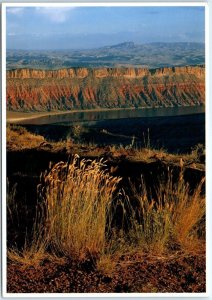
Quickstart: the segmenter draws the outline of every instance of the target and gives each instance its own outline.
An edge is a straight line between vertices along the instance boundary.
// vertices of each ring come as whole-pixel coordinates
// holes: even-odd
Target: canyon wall
[[[45,70],[19,69],[7,71],[7,109],[14,111],[40,111],[63,110],[79,109],[102,108],[150,107],[161,107],[205,104],[205,70],[204,66],[186,66],[184,67],[179,67],[152,69],[138,68],[74,68],[55,70]]]

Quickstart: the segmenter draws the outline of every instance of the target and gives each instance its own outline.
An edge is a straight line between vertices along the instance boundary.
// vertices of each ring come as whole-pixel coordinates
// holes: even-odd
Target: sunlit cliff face
[[[197,105],[204,103],[205,99],[205,70],[204,66],[187,66],[185,67],[161,68],[152,70],[141,68],[75,68],[55,70],[44,70],[20,69],[7,71],[7,106],[8,110],[27,111],[64,110],[70,109],[132,107],[143,107]]]

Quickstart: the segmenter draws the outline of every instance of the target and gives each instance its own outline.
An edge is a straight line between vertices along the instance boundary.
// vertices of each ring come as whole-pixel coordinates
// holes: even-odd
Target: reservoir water
[[[197,114],[205,112],[205,106],[196,106],[194,107],[179,107],[157,108],[147,108],[129,109],[125,109],[92,111],[70,112],[62,114],[58,114],[45,116],[32,119],[24,120],[17,122],[20,124],[43,125],[48,124],[66,125],[71,124],[75,122],[80,123],[89,123],[101,121],[106,120],[127,119],[140,118],[161,117],[165,117],[185,115],[190,115]]]

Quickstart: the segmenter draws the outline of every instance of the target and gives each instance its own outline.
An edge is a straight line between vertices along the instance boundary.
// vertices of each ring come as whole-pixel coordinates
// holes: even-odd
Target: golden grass
[[[177,239],[181,246],[185,250],[190,250],[198,248],[199,242],[197,231],[198,231],[198,224],[201,220],[205,214],[205,197],[201,195],[201,189],[205,179],[202,180],[192,195],[191,197],[189,194],[188,187],[183,187],[183,183],[181,183],[181,197],[172,209],[172,217],[174,228],[174,232]]]
[[[49,258],[51,256],[47,253],[46,249],[47,245],[47,239],[41,233],[40,235],[41,232],[37,226],[36,225],[36,229],[33,230],[33,235],[31,239],[30,240],[26,237],[25,243],[23,247],[19,250],[16,246],[12,247],[7,250],[7,258],[12,262],[26,266],[38,266],[45,258]]]
[[[178,180],[174,182],[173,177],[170,171],[167,179],[161,179],[160,183],[157,189],[157,201],[148,195],[146,185],[142,179],[141,190],[139,194],[135,191],[135,193],[138,203],[136,210],[131,206],[129,198],[127,200],[127,204],[130,208],[131,220],[131,230],[129,234],[129,238],[132,243],[142,249],[160,252],[169,251],[169,249],[178,246],[181,250],[186,251],[197,249],[201,243],[198,237],[199,222],[201,221],[205,214],[205,198],[201,193],[202,186],[204,182],[204,177],[193,193],[191,192],[188,184],[186,184],[183,178],[183,170],[181,170]]]
[[[132,153],[132,157],[130,157],[134,160],[140,161],[147,162],[147,163],[152,161],[159,160],[170,164],[174,164],[179,165],[182,160],[185,167],[186,166],[192,166],[192,163],[198,163],[199,166],[201,164],[201,169],[203,169],[204,165],[204,163],[199,163],[199,160],[197,152],[192,150],[191,153],[183,154],[173,154],[169,153],[164,149],[136,148]],[[130,156],[130,151],[129,154]]]
[[[93,256],[99,255],[104,251],[107,232],[106,224],[110,219],[111,205],[113,198],[113,194],[120,180],[118,177],[112,177],[103,169],[104,163],[100,161],[79,160],[78,156],[75,156],[72,162],[68,163],[61,162],[55,165],[45,177],[45,185],[46,190],[45,197],[45,205],[47,213],[47,220],[49,235],[49,241],[56,251],[75,258],[85,259],[88,255]]]
[[[49,256],[49,255],[46,250],[47,244],[47,240],[45,236],[43,234],[43,227],[42,229],[43,224],[40,220],[36,220],[34,225],[33,232],[32,236],[30,240],[26,235],[26,237],[24,245],[21,249],[19,249],[15,246],[8,249],[7,254],[8,259],[16,263],[21,264],[27,266],[31,265],[36,266],[38,266],[42,260]]]
[[[102,274],[106,276],[112,276],[113,272],[114,274],[115,268],[117,263],[113,256],[109,254],[102,254],[97,261],[96,266],[97,270]]]
[[[23,127],[19,126],[11,125],[12,126],[7,126],[7,149],[10,150],[15,150],[30,149],[39,147],[41,143],[45,141],[44,137],[42,136],[33,134],[29,132]]]
[[[205,215],[205,198],[201,191],[204,178],[192,193],[183,178],[183,166],[178,179],[174,181],[170,171],[167,177],[161,178],[156,190],[156,196],[155,200],[149,193],[148,188],[142,178],[140,192],[133,188],[136,205],[132,204],[131,198],[125,193],[124,189],[118,191],[118,184],[122,178],[110,176],[103,161],[81,159],[76,154],[71,161],[58,163],[42,175],[43,184],[40,188],[43,204],[38,206],[36,220],[31,241],[27,241],[21,251],[14,249],[9,249],[8,254],[9,259],[24,264],[38,264],[47,254],[47,247],[56,256],[70,257],[81,261],[90,258],[95,258],[97,269],[104,274],[111,274],[115,267],[112,259],[126,252],[141,252],[164,253],[168,255],[177,249],[183,251],[197,251],[198,247],[205,242],[198,237],[199,223]],[[115,207],[115,214],[117,205],[121,205],[124,213],[122,229],[118,229],[111,226]],[[114,205],[114,194],[115,190],[119,196],[118,201]],[[128,231],[125,227],[127,221]],[[11,202],[9,200],[11,213]]]
[[[39,248],[32,246],[34,247],[23,247],[25,248],[19,251],[17,248],[10,249],[7,251],[7,255],[8,259],[12,261],[14,263],[20,264],[26,266],[38,266],[43,259],[47,257],[47,255],[44,248]]]
[[[38,204],[36,212],[36,215],[32,231],[32,236],[30,241],[28,236],[25,237],[25,242],[22,249],[18,249],[16,245],[15,245],[7,251],[7,255],[8,259],[14,262],[25,265],[38,265],[40,261],[44,259],[47,255],[46,251],[47,241],[46,237],[44,235],[45,230],[43,221],[44,219],[43,211]],[[7,182],[7,221],[11,226],[17,230],[21,223],[21,216],[19,210],[20,208],[17,203],[15,198],[16,194],[16,184],[10,188],[8,180]]]

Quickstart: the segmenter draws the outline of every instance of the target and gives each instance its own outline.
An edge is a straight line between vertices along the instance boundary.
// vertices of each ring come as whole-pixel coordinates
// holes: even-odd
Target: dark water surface
[[[75,122],[82,123],[80,122],[86,123],[102,121],[107,120],[112,120],[140,118],[159,117],[165,117],[187,115],[191,115],[205,112],[205,106],[197,106],[193,107],[176,107],[162,108],[126,109],[98,111],[73,112],[71,112],[59,115],[51,115],[37,118],[29,120],[24,120],[19,122],[19,124],[43,125],[48,124],[55,124],[66,125],[71,124]]]
[[[26,121],[26,123],[22,123],[28,130],[34,133],[42,135],[49,141],[56,141],[67,140],[69,137],[78,143],[89,143],[102,146],[113,145],[122,145],[126,146],[131,144],[133,136],[137,147],[144,147],[149,137],[153,148],[164,148],[170,152],[177,153],[189,153],[193,147],[198,144],[205,144],[205,110],[203,106],[196,107],[184,107],[166,108],[144,109],[129,109],[105,111],[76,112],[59,115],[53,115]],[[80,124],[80,134],[76,141],[74,133],[74,126]]]

